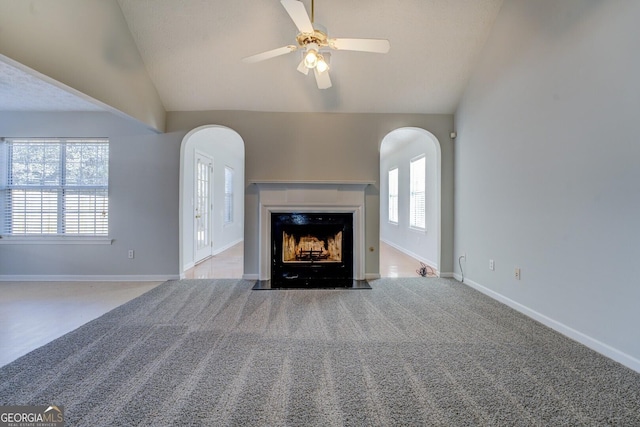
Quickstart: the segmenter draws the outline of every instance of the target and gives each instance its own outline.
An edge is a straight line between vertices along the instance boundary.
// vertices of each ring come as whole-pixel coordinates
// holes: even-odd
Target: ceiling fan
[[[254,63],[299,50],[303,51],[302,59],[298,66],[297,70],[306,75],[313,69],[318,89],[326,89],[332,86],[329,75],[329,68],[330,50],[342,50],[381,53],[387,53],[390,48],[389,40],[381,39],[332,38],[328,37],[326,29],[314,23],[314,0],[311,3],[311,19],[307,13],[303,3],[297,0],[280,0],[282,4],[296,26],[299,32],[296,37],[297,45],[288,45],[244,58],[244,63]]]

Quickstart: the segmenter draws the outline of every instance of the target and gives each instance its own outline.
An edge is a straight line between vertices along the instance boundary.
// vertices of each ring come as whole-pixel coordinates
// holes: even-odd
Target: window
[[[6,236],[108,236],[108,174],[109,144],[107,139],[63,139],[59,138],[23,139],[3,139],[2,156],[7,167],[5,176],[1,177],[0,202],[4,207],[0,210],[0,234]]]
[[[224,215],[224,220],[225,224],[233,223],[233,200],[234,196],[233,191],[233,179],[234,171],[229,167],[225,165],[225,177],[224,188],[225,192]]]
[[[397,224],[398,222],[398,168],[395,168],[388,171],[388,207],[389,209],[388,214],[388,218],[389,222]]]
[[[410,227],[422,230],[426,229],[425,212],[425,197],[426,175],[426,161],[424,156],[422,156],[412,160],[410,163]]]

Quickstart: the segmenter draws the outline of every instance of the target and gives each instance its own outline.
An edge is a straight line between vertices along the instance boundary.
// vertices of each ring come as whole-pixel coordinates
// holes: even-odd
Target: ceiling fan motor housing
[[[314,33],[300,33],[295,37],[300,47],[306,47],[309,43],[314,43],[321,47],[325,47],[329,46],[328,38],[326,33],[318,29],[314,29]]]

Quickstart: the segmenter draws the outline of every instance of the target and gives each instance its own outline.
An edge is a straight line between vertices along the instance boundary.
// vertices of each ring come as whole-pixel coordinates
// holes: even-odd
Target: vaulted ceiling
[[[296,52],[254,64],[242,63],[242,57],[295,43],[296,27],[278,0],[117,0],[150,77],[166,111],[220,110],[357,112],[430,113],[453,114],[503,0],[363,0],[357,1],[315,0],[315,22],[324,25],[331,37],[382,38],[390,40],[391,48],[388,55],[346,51],[332,51],[330,71],[333,87],[319,91],[312,75],[305,76],[295,70],[301,56]],[[82,98],[76,106],[64,93],[34,89],[34,76],[20,77],[20,70],[6,65],[0,69],[0,111],[48,110],[83,109]],[[311,10],[311,0],[303,0],[306,10]],[[32,98],[35,92],[40,95],[36,103]],[[84,106],[92,110],[95,105]]]

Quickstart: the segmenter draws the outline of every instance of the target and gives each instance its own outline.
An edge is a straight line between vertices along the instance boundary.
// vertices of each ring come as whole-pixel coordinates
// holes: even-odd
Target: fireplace
[[[353,214],[336,212],[313,213],[303,212],[271,212],[271,239],[272,257],[271,280],[272,286],[281,287],[351,287],[353,283]]]
[[[318,273],[311,283],[315,283],[319,287],[351,286],[355,288],[370,289],[365,276],[365,188],[375,182],[363,181],[288,181],[254,180],[249,182],[256,186],[258,197],[258,272],[255,289],[277,289],[283,287],[312,287],[301,280],[311,273]],[[299,259],[292,258],[291,248],[286,262],[281,261],[283,265],[281,270],[274,272],[276,265],[282,258],[282,248],[275,254],[274,243],[285,239],[283,228],[287,229],[289,235],[293,234],[293,244],[307,243],[306,253],[298,255]],[[310,238],[305,234],[300,236],[295,222],[303,216],[308,215],[306,220],[315,231]],[[327,237],[329,233],[340,221],[348,223],[351,229],[342,231],[342,235]],[[282,215],[291,215],[291,219],[285,221],[276,230],[272,221]],[[327,218],[327,214],[341,214],[343,219],[335,219],[324,225],[318,224]],[[341,240],[341,261],[337,261],[335,248]],[[317,277],[328,277],[329,274],[333,276],[332,280],[322,280]],[[271,284],[275,277],[282,285]]]

